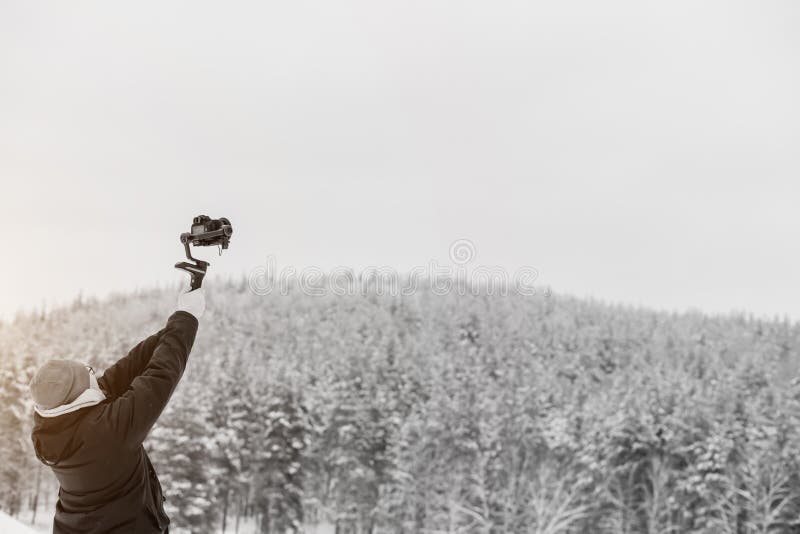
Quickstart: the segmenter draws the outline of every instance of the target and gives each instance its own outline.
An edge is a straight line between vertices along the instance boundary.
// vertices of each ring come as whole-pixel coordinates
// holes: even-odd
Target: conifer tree
[[[255,410],[261,427],[258,437],[260,442],[253,456],[255,505],[261,512],[260,530],[261,534],[271,534],[291,532],[296,533],[301,532],[303,521],[303,476],[302,455],[307,446],[307,422],[303,410],[295,396],[289,392],[278,388]]]

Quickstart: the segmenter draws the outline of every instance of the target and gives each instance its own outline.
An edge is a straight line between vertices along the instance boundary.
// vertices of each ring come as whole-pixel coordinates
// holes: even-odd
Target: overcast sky
[[[230,253],[211,264],[215,274],[244,274],[274,255],[281,266],[391,265],[403,270],[435,259],[445,264],[450,242],[465,237],[477,245],[477,263],[536,267],[555,291],[669,309],[748,310],[761,315],[787,314],[800,320],[800,194],[800,4],[792,1],[545,2],[435,1],[369,2],[0,2],[0,216],[3,220],[0,271],[0,313],[65,301],[79,293],[98,295],[181,280],[171,265],[183,257],[178,237],[197,213],[230,217],[236,230]]]

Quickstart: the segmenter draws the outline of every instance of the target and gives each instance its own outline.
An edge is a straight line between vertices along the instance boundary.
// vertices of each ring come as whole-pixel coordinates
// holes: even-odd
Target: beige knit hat
[[[29,386],[34,401],[39,409],[48,410],[72,402],[83,392],[90,387],[90,374],[85,364],[75,361],[54,359],[46,362],[38,369]]]

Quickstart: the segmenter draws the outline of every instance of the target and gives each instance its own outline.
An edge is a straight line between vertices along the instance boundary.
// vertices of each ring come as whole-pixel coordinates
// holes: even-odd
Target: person
[[[198,328],[198,320],[205,311],[205,296],[202,288],[179,295],[177,307],[162,330],[142,341],[98,378],[91,367],[76,361],[57,359],[47,361],[37,370],[30,384],[30,391],[34,401],[34,426],[31,437],[38,459],[52,469],[60,485],[53,523],[53,534],[144,534],[168,532],[170,521],[163,508],[164,497],[160,483],[143,445],[144,440],[166,406],[184,371]]]

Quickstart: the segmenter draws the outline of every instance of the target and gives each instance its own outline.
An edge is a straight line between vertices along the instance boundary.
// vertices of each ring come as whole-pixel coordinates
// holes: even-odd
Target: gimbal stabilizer
[[[233,231],[230,221],[226,218],[212,219],[205,215],[194,217],[190,232],[180,234],[180,241],[184,244],[186,257],[195,263],[181,262],[175,264],[175,268],[183,270],[189,273],[191,277],[191,291],[200,288],[207,270],[209,263],[192,257],[189,244],[196,246],[211,246],[216,245],[220,247],[220,256],[222,250],[228,248]]]

